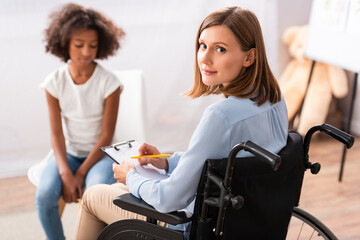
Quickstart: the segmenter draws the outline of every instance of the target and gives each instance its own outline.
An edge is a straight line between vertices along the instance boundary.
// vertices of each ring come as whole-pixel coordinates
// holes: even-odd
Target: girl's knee
[[[113,174],[112,165],[113,161],[108,157],[102,159],[95,164],[89,171],[86,177],[86,186],[87,188],[97,184],[111,184],[116,182],[116,179],[114,179]]]
[[[58,196],[53,192],[46,191],[42,191],[38,189],[35,196],[35,200],[37,208],[48,209],[54,208],[58,207],[58,201],[60,197]]]
[[[103,174],[104,173],[101,173],[97,174],[91,174],[91,176],[86,179],[86,181],[85,185],[86,189],[87,189],[95,185],[102,184],[112,184],[116,182],[116,179],[113,178],[113,174],[109,175]]]

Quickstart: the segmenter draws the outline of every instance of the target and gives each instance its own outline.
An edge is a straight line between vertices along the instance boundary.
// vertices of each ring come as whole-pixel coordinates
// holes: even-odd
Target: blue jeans
[[[53,155],[48,164],[44,169],[36,193],[36,207],[40,222],[45,232],[47,240],[65,239],[58,207],[58,201],[62,194],[62,182],[59,173],[55,158]],[[113,177],[112,165],[113,161],[106,155],[96,163],[88,172],[85,179],[85,189],[86,189],[96,184],[111,184],[117,181]],[[74,174],[86,158],[81,158],[70,155],[72,154],[67,154],[68,165]]]

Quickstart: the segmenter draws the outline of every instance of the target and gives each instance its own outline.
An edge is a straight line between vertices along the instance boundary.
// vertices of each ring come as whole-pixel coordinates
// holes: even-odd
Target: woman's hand
[[[135,170],[135,167],[131,163],[127,161],[124,161],[120,164],[113,163],[113,166],[114,178],[118,180],[118,182],[122,183],[126,185],[126,179],[127,175],[130,170]]]
[[[79,198],[81,198],[82,191],[82,187],[80,183],[76,177],[70,173],[66,174],[61,176],[62,182],[62,194],[65,202],[68,203],[77,202]]]
[[[151,164],[156,167],[160,169],[168,169],[168,162],[166,158],[157,158],[145,157],[141,157],[143,158],[139,159],[139,163],[141,166],[149,164]],[[157,155],[161,154],[159,150],[154,146],[146,143],[143,143],[139,148],[138,150],[140,155]]]

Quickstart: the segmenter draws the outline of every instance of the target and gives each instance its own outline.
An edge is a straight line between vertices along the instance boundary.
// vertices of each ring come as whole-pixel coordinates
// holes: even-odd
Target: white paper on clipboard
[[[104,152],[117,163],[121,164],[122,161],[127,160],[135,166],[137,172],[143,176],[147,178],[156,179],[160,180],[169,177],[163,169],[159,169],[150,164],[146,166],[141,166],[138,161],[138,159],[131,159],[130,157],[139,155],[138,151],[140,144],[134,140],[130,140],[125,142],[115,144],[108,146],[100,148]]]

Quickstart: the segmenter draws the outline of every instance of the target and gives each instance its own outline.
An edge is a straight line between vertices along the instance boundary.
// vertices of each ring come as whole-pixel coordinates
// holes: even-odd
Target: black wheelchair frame
[[[124,209],[147,217],[146,221],[131,219],[121,220],[108,225],[98,236],[98,240],[122,239],[183,240],[183,234],[178,231],[156,225],[160,221],[173,225],[192,222],[190,239],[202,240],[223,239],[239,239],[239,235],[244,239],[286,239],[290,218],[299,220],[301,224],[300,232],[304,229],[304,225],[311,229],[306,231],[310,238],[315,234],[324,239],[338,239],[321,221],[298,207],[304,173],[308,168],[314,175],[320,171],[320,164],[309,162],[309,151],[311,138],[315,132],[319,131],[325,133],[346,145],[347,148],[351,148],[354,142],[354,137],[328,124],[322,124],[311,128],[303,140],[300,134],[290,130],[287,145],[278,155],[268,151],[250,141],[235,145],[227,158],[222,160],[216,159],[206,161],[200,181],[193,215],[189,217],[182,211],[167,213],[161,213],[140,199],[133,196],[129,193],[117,197],[113,200],[114,204]],[[256,157],[248,158],[236,158],[237,153],[242,150],[252,153]],[[272,169],[263,166],[263,162],[268,163]],[[272,178],[278,178],[274,184],[270,183]],[[286,186],[280,183],[287,182]],[[237,177],[244,175],[243,179]],[[261,185],[256,185],[258,181]],[[263,201],[258,201],[259,197]]]

